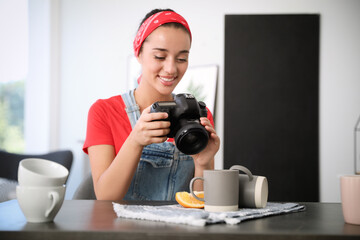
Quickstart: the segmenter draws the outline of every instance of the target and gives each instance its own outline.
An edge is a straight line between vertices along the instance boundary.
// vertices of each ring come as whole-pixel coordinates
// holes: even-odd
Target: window
[[[20,153],[24,151],[24,86],[27,75],[28,61],[28,0],[2,0],[0,3],[0,75],[0,148],[7,151]]]

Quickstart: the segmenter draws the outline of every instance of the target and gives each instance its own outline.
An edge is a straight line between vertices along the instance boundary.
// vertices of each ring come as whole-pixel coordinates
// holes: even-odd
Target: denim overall
[[[165,143],[151,144],[144,147],[138,166],[127,193],[124,198],[124,200],[175,200],[175,193],[181,191],[189,191],[189,181],[193,178],[195,169],[193,159],[192,157],[184,154],[177,149],[173,143],[169,142],[163,142]],[[126,110],[132,127],[133,128],[140,116],[140,112],[139,107],[136,103],[134,96],[134,90],[130,90],[130,91],[121,95],[126,106]]]

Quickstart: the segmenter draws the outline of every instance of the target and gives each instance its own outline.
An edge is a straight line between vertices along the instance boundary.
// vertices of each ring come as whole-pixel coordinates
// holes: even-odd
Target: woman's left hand
[[[209,119],[205,117],[201,117],[203,118],[200,118],[201,123],[209,133],[209,139],[208,144],[205,149],[199,153],[191,156],[194,158],[195,167],[199,167],[202,169],[213,169],[214,165],[214,157],[218,150],[219,150],[220,144],[220,139],[216,133],[216,132]]]

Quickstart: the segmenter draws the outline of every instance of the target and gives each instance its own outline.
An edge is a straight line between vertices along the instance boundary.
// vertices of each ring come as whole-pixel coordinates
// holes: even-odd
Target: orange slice
[[[198,200],[191,195],[191,193],[185,192],[177,192],[175,197],[177,202],[182,206],[186,208],[204,208],[204,202],[199,200]],[[204,198],[204,192],[202,191],[194,191],[195,195],[201,198]]]

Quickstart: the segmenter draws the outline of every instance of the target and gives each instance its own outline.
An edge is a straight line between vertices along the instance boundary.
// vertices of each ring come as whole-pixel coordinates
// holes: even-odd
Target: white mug
[[[18,185],[16,189],[17,199],[21,209],[26,218],[28,222],[38,223],[45,222],[52,222],[62,205],[64,200],[66,186],[46,187],[36,187],[22,186]]]
[[[19,163],[18,174],[18,179],[19,185],[24,186],[61,186],[65,183],[69,173],[68,169],[62,165],[53,161],[43,159],[35,158],[27,158],[29,159],[24,159]]]

